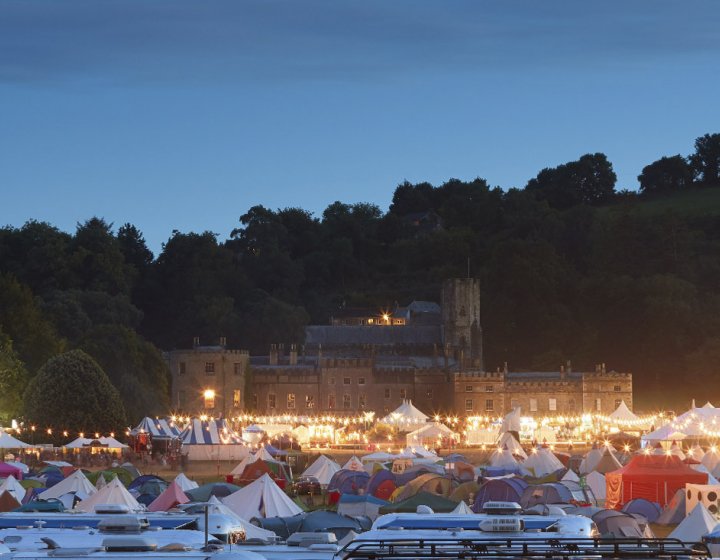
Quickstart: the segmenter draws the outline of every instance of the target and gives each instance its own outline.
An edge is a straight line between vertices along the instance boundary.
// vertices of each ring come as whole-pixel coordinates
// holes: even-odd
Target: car
[[[317,495],[321,494],[321,486],[317,478],[310,476],[306,476],[304,477],[300,477],[296,482],[293,487],[295,494],[299,495],[308,494],[312,494]]]

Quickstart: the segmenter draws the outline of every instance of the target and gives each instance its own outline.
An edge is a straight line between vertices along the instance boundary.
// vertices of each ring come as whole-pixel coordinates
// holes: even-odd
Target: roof
[[[324,346],[341,345],[361,345],[366,344],[383,345],[406,344],[404,345],[442,344],[441,327],[434,325],[415,325],[393,326],[307,326],[305,330],[305,345],[320,345]]]
[[[534,380],[532,381],[549,380],[558,381],[562,379],[564,374],[564,380],[582,380],[583,372],[570,372],[562,373],[557,371],[555,372],[547,372],[523,371],[521,372],[509,372],[505,374],[505,378],[510,381]]]
[[[432,313],[441,314],[441,308],[437,303],[428,301],[415,300],[407,306],[408,310],[413,313]]]

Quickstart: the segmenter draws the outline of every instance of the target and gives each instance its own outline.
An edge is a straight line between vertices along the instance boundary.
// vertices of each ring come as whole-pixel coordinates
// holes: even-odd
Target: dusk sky
[[[720,132],[720,4],[717,0],[605,2],[540,1],[344,1],[27,0],[1,0],[0,7],[0,225],[20,226],[28,219],[44,220],[72,233],[76,223],[97,215],[118,226],[130,221],[142,231],[155,254],[173,231],[214,231],[224,240],[250,206],[261,204],[273,209],[298,205],[319,215],[332,201],[376,203],[386,211],[397,183],[482,177],[501,188],[521,187],[541,169],[570,161],[587,152],[605,152],[618,175],[618,188],[636,189],[640,169],[663,155],[690,154],[696,136]]]

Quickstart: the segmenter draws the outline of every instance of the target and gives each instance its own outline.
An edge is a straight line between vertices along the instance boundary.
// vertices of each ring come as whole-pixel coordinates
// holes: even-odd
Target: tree
[[[644,194],[658,193],[682,190],[692,185],[693,179],[693,171],[686,159],[679,155],[668,157],[664,157],[644,167],[638,178],[640,185],[640,191]]]
[[[73,350],[50,359],[30,382],[25,392],[24,401],[25,415],[29,421],[40,425],[78,432],[83,431],[107,433],[120,430],[126,423],[125,411],[118,392],[97,362],[81,350]]]
[[[525,188],[529,191],[533,192],[538,199],[545,200],[553,207],[563,209],[583,203],[593,205],[602,204],[611,200],[615,193],[615,185],[617,178],[610,163],[605,155],[601,153],[583,155],[576,161],[561,165],[555,168],[545,168],[535,178],[530,180]]]
[[[30,289],[10,276],[0,274],[0,326],[13,342],[15,350],[28,369],[32,376],[40,366],[52,356],[63,350],[64,343],[57,335],[54,327],[37,304]]]
[[[82,224],[78,224],[76,233],[71,243],[71,263],[76,279],[76,287],[87,290],[105,291],[113,295],[120,293],[129,295],[130,283],[125,265],[125,259],[117,239],[112,232],[112,225],[97,217],[93,217]]]
[[[695,140],[695,153],[689,156],[689,161],[698,182],[707,186],[716,186],[720,185],[720,133],[707,134]]]
[[[0,329],[0,418],[3,422],[7,423],[21,412],[22,406],[22,396],[28,381],[28,376],[24,366],[14,351],[10,339]]]

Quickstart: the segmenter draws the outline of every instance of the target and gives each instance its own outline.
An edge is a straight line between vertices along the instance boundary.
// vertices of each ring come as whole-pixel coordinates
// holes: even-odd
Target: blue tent
[[[134,479],[128,486],[128,490],[138,489],[143,486],[146,482],[155,481],[162,483],[167,486],[169,484],[165,480],[158,476],[150,474],[146,475],[142,475]]]
[[[267,442],[264,446],[265,448],[271,456],[275,457],[282,456],[287,456],[289,452],[282,450],[280,450],[276,448],[268,443]]]
[[[353,494],[357,494],[360,489],[365,489],[370,478],[369,474],[363,471],[354,471],[345,469],[341,469],[334,474],[329,483],[327,488],[328,492],[337,491],[342,494],[348,493]]]
[[[149,417],[144,417],[134,429],[130,431],[130,435],[134,436],[143,433],[150,434],[153,438],[158,440],[180,438],[180,430],[177,425],[172,419],[168,418],[153,419]]]
[[[366,494],[374,495],[379,485],[385,481],[390,480],[397,486],[396,477],[391,471],[386,469],[381,469],[383,470],[379,470],[372,475],[368,481],[366,489]]]
[[[395,479],[397,486],[402,486],[422,475],[430,473],[435,474],[444,474],[444,468],[434,468],[433,466],[425,465],[415,465],[405,469],[404,472],[397,474]]]
[[[572,493],[566,486],[560,483],[554,482],[529,486],[524,490],[519,503],[524,508],[528,508],[538,504],[549,504],[570,503],[573,499]]]
[[[528,486],[528,483],[522,479],[517,477],[510,478],[492,479],[482,484],[476,494],[472,509],[476,512],[480,512],[484,504],[489,501],[501,501],[520,502],[523,493]]]
[[[630,514],[639,514],[643,516],[651,523],[655,523],[661,515],[662,511],[659,504],[643,498],[635,498],[626,503],[622,508],[621,511]]]

